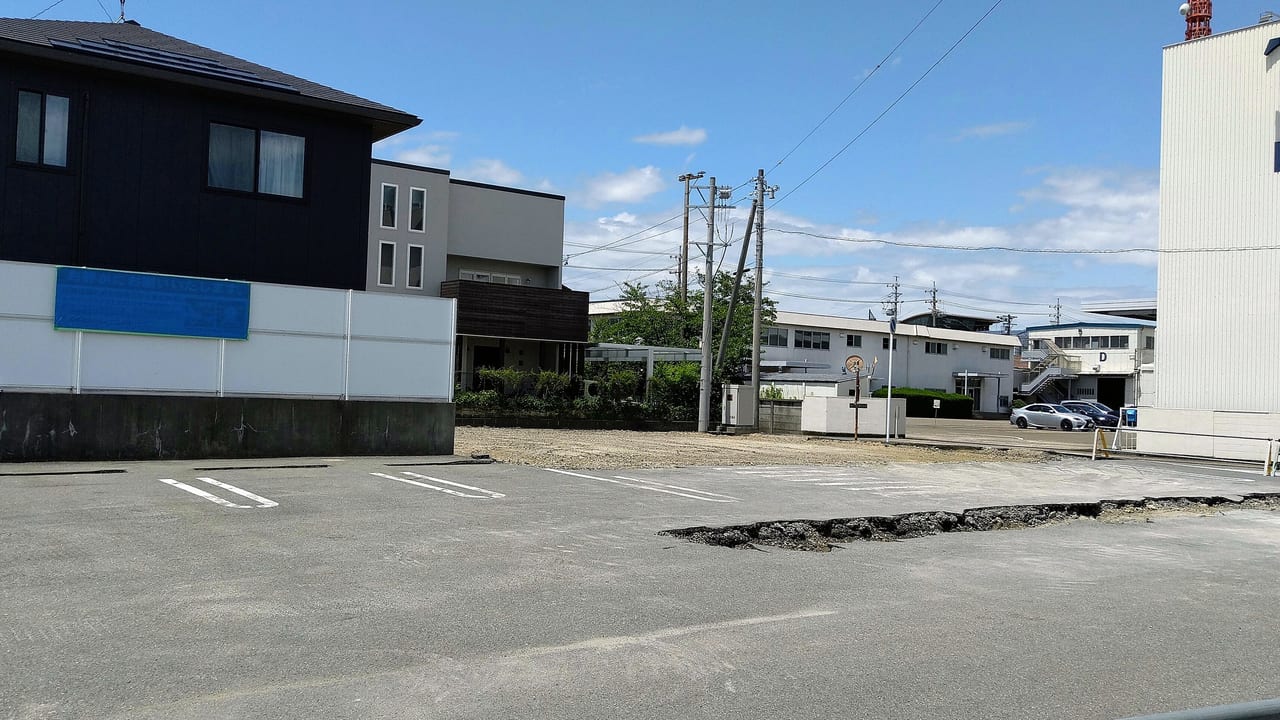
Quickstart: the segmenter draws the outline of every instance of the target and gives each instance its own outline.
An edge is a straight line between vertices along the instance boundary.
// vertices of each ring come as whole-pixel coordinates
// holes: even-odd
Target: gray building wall
[[[374,160],[371,165],[369,216],[369,239],[367,253],[367,290],[438,296],[440,283],[446,279],[447,251],[449,232],[449,176],[447,171],[413,167]],[[409,230],[411,188],[426,189],[425,233]],[[396,247],[394,281],[391,287],[379,286],[380,250],[382,242],[394,242]],[[409,245],[424,246],[423,281],[421,289],[411,289],[407,286]],[[395,229],[382,228],[382,184],[390,184],[398,187]]]
[[[564,198],[559,196],[454,180],[449,195],[450,233],[448,239],[448,254],[473,258],[486,258],[543,267],[554,272],[555,277],[541,287],[560,287],[559,269],[562,263],[564,224]]]
[[[458,279],[462,270],[519,276],[523,286],[560,289],[564,225],[564,198],[560,196],[451,179],[447,171],[373,159],[370,186],[369,233],[367,253],[367,287],[369,291],[439,296],[442,281]],[[424,233],[409,229],[411,189],[425,189],[427,201]],[[423,288],[408,288],[409,249],[412,244],[424,247]],[[395,228],[382,227],[382,195],[384,183],[397,187]],[[392,285],[379,285],[382,243],[395,244],[395,271]]]

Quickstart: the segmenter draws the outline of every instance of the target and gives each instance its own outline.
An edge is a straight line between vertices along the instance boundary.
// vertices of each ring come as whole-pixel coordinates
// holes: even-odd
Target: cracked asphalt
[[[0,466],[0,718],[721,718],[726,717],[1111,718],[1280,696],[1280,636],[1273,610],[1280,583],[1280,513],[1250,510],[1126,523],[1071,522],[1033,529],[944,535],[887,543],[860,543],[834,553],[751,552],[693,544],[657,535],[661,529],[785,518],[831,518],[1036,502],[1094,501],[1102,498],[1274,492],[1280,482],[1248,468],[1200,463],[1062,458],[1038,462],[883,462],[593,470],[507,465],[439,465],[440,459],[366,458]]]

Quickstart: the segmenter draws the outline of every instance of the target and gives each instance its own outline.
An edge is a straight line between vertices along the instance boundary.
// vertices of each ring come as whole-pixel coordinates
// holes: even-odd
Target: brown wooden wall
[[[581,342],[587,341],[589,325],[588,317],[589,293],[568,290],[525,287],[466,280],[452,280],[441,283],[440,297],[458,299],[457,334]]]

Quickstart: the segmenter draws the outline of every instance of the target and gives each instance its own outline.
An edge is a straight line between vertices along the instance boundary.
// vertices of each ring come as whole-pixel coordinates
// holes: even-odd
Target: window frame
[[[890,337],[882,337],[882,350],[890,350]],[[897,351],[897,339],[895,336],[892,341],[892,351]]]
[[[1012,360],[1012,355],[1011,348],[1005,348],[989,347],[989,357],[994,360]]]
[[[420,290],[424,289],[425,285],[425,246],[420,244],[409,244],[406,256],[407,261],[406,266],[406,288]],[[418,284],[414,285],[411,280],[411,275],[413,264],[413,256],[416,249],[419,253],[419,275]]]
[[[774,327],[766,328],[762,342],[765,347],[788,347],[790,340],[790,334],[787,328]],[[773,342],[779,338],[778,332],[780,333],[781,343]]]
[[[397,243],[390,241],[379,241],[379,250],[378,273],[376,281],[378,287],[395,287],[395,277],[396,257],[398,253]],[[390,283],[383,283],[383,250],[387,247],[391,247],[390,279]]]
[[[830,332],[820,331],[801,330],[797,329],[794,333],[794,339],[793,344],[794,348],[803,349],[826,350],[830,350]]]
[[[207,119],[204,140],[205,144],[204,163],[204,189],[210,192],[223,193],[260,198],[269,198],[280,201],[296,203],[305,203],[309,201],[311,187],[309,170],[312,158],[311,144],[306,134],[299,131],[273,126],[269,127],[257,126],[240,122],[215,119]],[[251,131],[253,136],[252,189],[247,190],[210,184],[210,153],[212,149],[212,128],[217,125]],[[262,132],[298,139],[302,140],[302,164],[300,194],[295,195],[266,192],[261,189],[262,157]]]
[[[71,128],[73,120],[72,101],[70,96],[47,91],[18,87],[14,96],[14,106],[13,161],[15,165],[30,168],[42,168],[57,171],[68,171],[72,161]],[[19,158],[19,141],[21,104],[23,93],[38,97],[38,126],[36,130],[36,149],[37,159],[33,161]],[[47,162],[49,99],[51,97],[66,101],[66,120],[62,142],[62,154],[64,161],[61,165]]]
[[[396,230],[398,225],[399,188],[398,184],[383,182],[380,187],[379,208],[379,228],[389,230]],[[391,209],[391,213],[392,225],[385,224],[386,212],[387,205],[386,202],[388,187],[393,189]]]
[[[862,336],[857,334],[850,334],[852,333],[846,335],[846,347],[862,348]]]
[[[427,204],[427,192],[426,188],[410,186],[409,200],[409,211],[406,224],[406,228],[409,232],[426,234]],[[414,204],[413,199],[415,193],[420,193],[422,198],[421,209],[422,207],[422,226],[419,230],[413,227],[413,220]]]
[[[948,355],[948,342],[943,342],[925,341],[925,354],[936,355]]]

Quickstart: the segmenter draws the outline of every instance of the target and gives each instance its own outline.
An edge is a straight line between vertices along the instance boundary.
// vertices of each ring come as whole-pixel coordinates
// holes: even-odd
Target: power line
[[[572,265],[567,265],[563,267],[570,269],[584,270],[607,271],[630,272],[649,272],[647,271],[657,272],[668,269],[668,267],[660,268],[629,268],[607,267],[584,266]]]
[[[1190,248],[1148,248],[1139,247],[1086,249],[1064,248],[1030,248],[990,245],[978,246],[952,245],[937,243],[914,242],[826,235],[797,230],[788,230],[772,227],[768,231],[860,244],[881,244],[899,247],[946,250],[969,251],[997,251],[1034,254],[1060,254],[1105,255],[1136,253],[1179,254],[1191,254],[1280,250],[1280,245],[1236,246],[1221,248],[1198,247]]]
[[[997,0],[986,13],[982,16],[941,56],[919,77],[851,140],[838,151],[803,180],[780,198],[773,203],[775,206],[797,191],[838,158],[851,146],[871,129],[953,52],[1004,0]]]
[[[798,149],[838,111],[842,108],[847,101],[872,77],[878,72],[881,68],[930,16],[941,5],[944,0],[939,0],[886,55],[845,97],[786,154],[776,162],[773,169],[778,167]]]
[[[64,2],[64,0],[56,0],[52,4],[35,14],[29,19],[36,19],[40,17],[40,16]]]
[[[658,237],[674,230],[674,228],[652,236],[629,242],[625,242],[637,236],[655,229],[673,221],[678,220],[682,218],[682,213],[677,215],[621,238],[609,242],[600,246],[596,246],[582,252],[569,255],[568,257],[574,257],[599,251],[610,250],[616,247],[620,247],[637,243],[654,237]]]
[[[115,22],[116,18],[112,17],[109,11],[107,11],[101,0],[96,0],[100,7],[107,16],[109,22]]]

